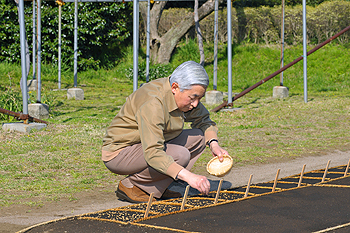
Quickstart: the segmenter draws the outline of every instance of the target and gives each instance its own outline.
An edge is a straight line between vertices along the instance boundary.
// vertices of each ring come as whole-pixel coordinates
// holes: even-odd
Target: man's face
[[[178,107],[181,111],[186,112],[193,109],[194,108],[199,104],[201,98],[205,95],[206,89],[201,85],[194,85],[193,84],[192,89],[181,92],[178,84],[173,82],[172,87],[172,91],[174,95],[175,101]]]

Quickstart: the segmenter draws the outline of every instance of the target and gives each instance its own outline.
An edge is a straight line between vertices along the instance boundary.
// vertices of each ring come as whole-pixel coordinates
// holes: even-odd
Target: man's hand
[[[192,187],[196,189],[203,194],[204,194],[208,195],[210,190],[210,184],[208,180],[205,176],[197,175],[191,172],[186,169],[182,169],[178,174],[178,178],[186,182]]]
[[[223,156],[224,154],[229,155],[228,152],[219,146],[218,142],[214,141],[210,143],[210,148],[213,155],[213,156],[217,156],[218,157],[220,162],[224,161],[223,160]]]

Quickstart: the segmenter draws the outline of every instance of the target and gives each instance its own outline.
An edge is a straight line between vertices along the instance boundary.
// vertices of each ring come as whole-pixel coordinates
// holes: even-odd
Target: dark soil
[[[76,200],[72,201],[66,199],[62,199],[58,201],[46,202],[41,206],[11,205],[8,207],[1,207],[0,212],[0,233],[16,232],[34,225],[45,222],[66,217],[85,214],[103,210],[107,210],[130,205],[130,203],[121,201],[116,198],[114,191],[114,187],[91,190],[74,194]],[[264,182],[268,182],[274,180],[277,169],[281,168],[280,178],[294,175],[300,173],[303,163],[307,164],[307,169],[314,170],[324,168],[328,160],[332,161],[330,167],[347,164],[350,158],[350,151],[346,152],[337,151],[331,154],[303,157],[292,160],[282,161],[266,164],[252,165],[248,165],[244,167],[235,167],[228,175],[224,177],[225,180],[223,186],[228,185],[222,189],[228,189],[232,187],[238,187],[246,185],[250,174],[254,174],[253,184]],[[217,184],[219,178],[208,175],[208,178],[212,180],[212,184]],[[238,198],[239,194],[227,194],[233,199]],[[135,230],[134,226],[130,226],[123,229],[132,231]],[[188,204],[197,205],[189,200]],[[216,191],[216,186],[212,188]],[[224,198],[222,194],[220,198]]]

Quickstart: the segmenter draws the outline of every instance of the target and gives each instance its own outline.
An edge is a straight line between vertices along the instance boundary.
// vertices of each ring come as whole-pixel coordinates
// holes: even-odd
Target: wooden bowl
[[[216,156],[209,161],[207,165],[207,170],[209,174],[216,176],[221,177],[227,174],[231,169],[233,165],[233,161],[232,157],[228,155],[224,155],[223,157],[223,161],[221,163],[219,160],[217,156]]]

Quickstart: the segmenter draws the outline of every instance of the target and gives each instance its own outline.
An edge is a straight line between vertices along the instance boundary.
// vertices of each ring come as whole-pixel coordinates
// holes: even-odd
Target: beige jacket
[[[191,122],[191,127],[201,129],[204,133],[206,142],[213,138],[217,138],[217,128],[215,122],[211,121],[208,110],[200,102],[196,108],[190,111],[185,113],[179,110],[176,104],[170,85],[169,78],[162,78],[150,82],[144,85],[128,97],[125,103],[108,128],[103,139],[102,156],[102,161],[108,161],[116,157],[123,148],[139,143],[142,143],[145,159],[148,164],[159,172],[169,175],[175,179],[178,172],[184,168],[174,162],[173,158],[165,153],[164,148],[164,143],[178,136],[182,131],[184,126],[184,122]]]

